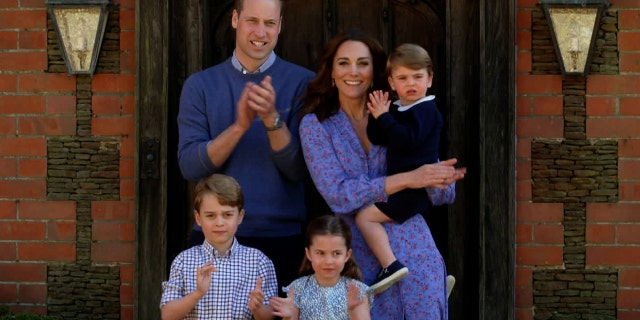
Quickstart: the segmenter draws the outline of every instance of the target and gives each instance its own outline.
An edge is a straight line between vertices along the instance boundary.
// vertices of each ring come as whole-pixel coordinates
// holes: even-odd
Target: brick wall
[[[640,124],[640,0],[612,0],[600,27],[591,72],[587,79],[572,77],[562,78],[550,40],[549,30],[537,0],[519,0],[517,4],[517,123],[517,146],[516,307],[516,319],[640,319]]]
[[[135,135],[134,119],[135,41],[135,0],[114,0],[96,72],[93,77],[85,75],[68,77],[62,64],[56,36],[48,19],[44,0],[2,0],[0,4],[0,304],[18,312],[47,313],[69,319],[89,318],[89,314],[98,312],[102,318],[133,319],[134,229],[134,169]]]

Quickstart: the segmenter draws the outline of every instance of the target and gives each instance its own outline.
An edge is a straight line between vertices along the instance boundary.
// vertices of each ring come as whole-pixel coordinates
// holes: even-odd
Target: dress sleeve
[[[308,169],[316,187],[334,213],[339,214],[349,214],[377,201],[382,201],[388,197],[384,189],[385,176],[373,177],[368,176],[366,159],[366,155],[354,154],[351,149],[347,149],[344,137],[340,136],[332,136],[324,126],[319,122],[314,114],[304,116],[300,126],[300,135],[303,152]]]

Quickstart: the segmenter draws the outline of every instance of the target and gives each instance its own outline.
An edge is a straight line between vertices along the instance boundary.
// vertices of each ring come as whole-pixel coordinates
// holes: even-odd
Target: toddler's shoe
[[[380,272],[379,272],[375,282],[369,288],[376,294],[380,293],[384,291],[407,275],[409,271],[409,269],[397,260],[392,263],[392,264],[385,268],[381,268]]]

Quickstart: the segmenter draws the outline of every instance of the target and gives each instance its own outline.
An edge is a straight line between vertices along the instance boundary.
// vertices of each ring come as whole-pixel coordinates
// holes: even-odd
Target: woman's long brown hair
[[[333,38],[325,45],[319,68],[315,78],[308,84],[306,92],[302,98],[303,107],[301,113],[301,117],[310,113],[315,113],[319,121],[322,121],[337,113],[340,107],[338,99],[338,90],[333,84],[331,75],[333,67],[333,63],[335,55],[339,47],[346,41],[356,41],[364,43],[369,49],[372,59],[374,74],[372,90],[389,90],[388,82],[386,74],[386,54],[378,41],[369,35],[358,29],[353,29],[339,34]]]

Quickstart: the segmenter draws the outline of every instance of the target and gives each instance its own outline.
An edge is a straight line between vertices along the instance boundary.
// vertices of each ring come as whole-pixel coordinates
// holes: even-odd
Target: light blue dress
[[[341,217],[351,226],[352,236],[352,247],[355,259],[362,270],[364,283],[370,284],[374,281],[380,266],[355,225],[354,214],[363,208],[377,201],[386,201],[387,195],[384,190],[386,148],[373,145],[369,153],[365,153],[347,115],[340,109],[339,112],[320,123],[314,114],[308,114],[302,120],[300,126],[300,136],[306,163],[317,189],[334,212]],[[444,261],[435,244],[427,224],[421,215],[415,215],[403,224],[385,223],[384,227],[388,234],[391,246],[397,258],[409,268],[409,275],[376,297],[371,311],[372,319],[399,320],[444,320],[448,318],[446,291],[446,269]]]

